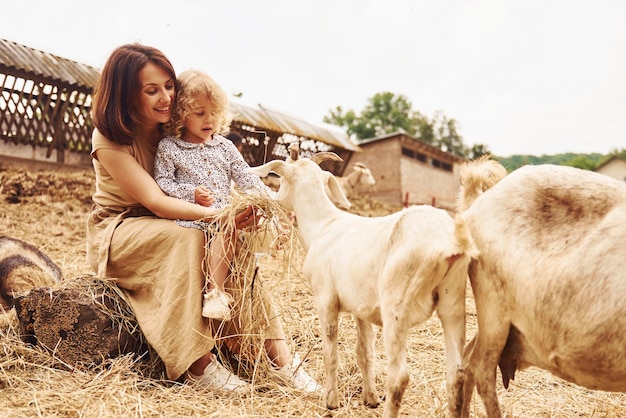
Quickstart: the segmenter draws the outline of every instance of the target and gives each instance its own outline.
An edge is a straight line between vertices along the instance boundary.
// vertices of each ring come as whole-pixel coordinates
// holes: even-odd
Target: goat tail
[[[463,217],[459,215],[456,215],[454,221],[454,231],[455,253],[459,256],[464,254],[472,258],[477,258],[479,252],[475,245],[465,221]]]
[[[455,282],[459,281],[463,282],[467,279],[468,267],[472,259],[477,259],[480,254],[474,243],[464,219],[461,215],[456,215],[454,219],[454,229],[452,239],[453,243],[450,251],[446,251],[445,262],[440,265],[445,268],[445,273],[443,277],[447,277]]]
[[[499,162],[491,159],[489,155],[485,155],[475,160],[467,162],[461,166],[459,175],[461,184],[457,206],[459,211],[463,211],[470,207],[473,202],[484,192],[492,187],[508,174],[506,170]]]

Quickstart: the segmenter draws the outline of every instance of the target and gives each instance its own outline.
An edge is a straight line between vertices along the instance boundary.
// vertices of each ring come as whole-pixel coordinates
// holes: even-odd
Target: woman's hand
[[[248,206],[242,211],[235,215],[235,221],[236,229],[244,229],[251,226],[256,225],[259,219],[258,212],[257,214],[257,209],[252,206]]]
[[[210,189],[204,186],[197,186],[194,191],[194,196],[195,202],[205,207],[209,207],[213,204],[215,200],[212,193]]]

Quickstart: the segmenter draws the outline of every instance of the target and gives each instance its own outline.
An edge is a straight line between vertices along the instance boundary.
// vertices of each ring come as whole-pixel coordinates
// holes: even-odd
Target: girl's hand
[[[194,191],[194,196],[195,202],[205,207],[209,207],[213,204],[215,200],[211,191],[211,190],[204,186],[197,186]]]
[[[259,217],[257,214],[257,210],[252,206],[248,206],[247,208],[235,215],[235,221],[236,229],[244,229],[250,226],[256,225],[258,221]]]

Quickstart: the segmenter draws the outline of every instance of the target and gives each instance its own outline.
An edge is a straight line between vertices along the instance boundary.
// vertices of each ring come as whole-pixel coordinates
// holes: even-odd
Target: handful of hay
[[[221,212],[211,224],[205,224],[207,236],[207,252],[212,239],[224,233],[226,240],[234,236],[235,255],[231,263],[231,273],[225,285],[226,290],[234,299],[231,312],[233,319],[229,322],[214,321],[216,344],[223,363],[230,364],[234,372],[257,383],[261,383],[270,374],[266,373],[272,365],[264,350],[265,331],[270,325],[270,320],[278,320],[277,300],[264,288],[259,269],[259,257],[269,255],[276,261],[275,265],[284,271],[292,263],[294,242],[294,228],[289,216],[283,208],[275,201],[266,196],[244,193],[235,193],[232,197],[232,203]],[[259,220],[256,225],[242,230],[235,230],[235,216],[250,206],[254,208],[255,217]]]

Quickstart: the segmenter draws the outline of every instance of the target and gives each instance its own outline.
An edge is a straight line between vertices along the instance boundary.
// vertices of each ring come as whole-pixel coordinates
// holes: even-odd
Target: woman
[[[162,126],[169,121],[176,94],[176,75],[170,62],[159,49],[139,44],[126,44],[115,49],[105,64],[93,95],[92,116],[95,127],[92,137],[92,156],[96,179],[96,189],[93,196],[94,208],[87,221],[87,259],[99,277],[112,278],[126,294],[145,337],[164,362],[168,378],[176,380],[185,374],[188,381],[208,387],[239,391],[247,390],[248,384],[222,367],[211,352],[214,345],[211,322],[201,316],[203,287],[204,233],[198,229],[179,227],[172,219],[209,221],[222,210],[199,205],[165,195],[153,178],[154,157],[163,132]],[[299,389],[318,392],[321,387],[298,365],[299,359],[292,357],[284,340],[284,334],[277,315],[272,314],[269,328],[265,332],[265,348],[270,359],[277,368],[277,373]],[[236,228],[245,228],[256,223],[252,208],[248,208],[235,216]]]

